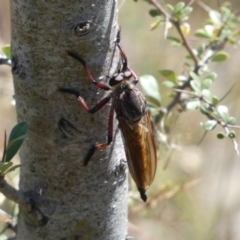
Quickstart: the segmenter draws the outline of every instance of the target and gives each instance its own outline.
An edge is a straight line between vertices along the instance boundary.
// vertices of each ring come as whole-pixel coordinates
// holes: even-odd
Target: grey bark
[[[116,59],[114,39],[117,32],[117,2],[113,0],[97,1],[77,1],[11,0],[12,48],[12,71],[14,79],[15,96],[18,121],[25,121],[29,123],[28,139],[24,144],[20,155],[22,167],[21,168],[19,188],[31,202],[31,211],[37,211],[41,215],[40,219],[33,219],[27,212],[20,208],[17,239],[102,239],[121,240],[125,239],[127,231],[127,186],[126,169],[125,156],[118,130],[114,131],[114,142],[104,150],[96,152],[87,167],[81,167],[82,160],[93,143],[106,142],[109,104],[96,114],[91,115],[82,109],[75,97],[58,91],[58,87],[69,87],[78,89],[89,106],[93,106],[104,96],[105,92],[96,88],[87,78],[80,63],[67,55],[66,50],[73,50],[79,53],[86,61],[93,75],[96,79],[100,76],[109,74],[113,62],[117,63]],[[115,130],[117,125],[115,120]]]

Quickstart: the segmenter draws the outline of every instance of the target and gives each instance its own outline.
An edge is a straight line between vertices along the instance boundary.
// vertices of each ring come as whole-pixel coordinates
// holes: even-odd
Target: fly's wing
[[[140,193],[145,191],[151,184],[155,176],[156,170],[157,160],[156,149],[154,141],[152,129],[150,119],[147,112],[138,123],[131,124],[127,122],[123,119],[119,119],[119,127],[121,131],[123,139],[127,160],[129,168],[131,175],[135,182],[137,186]]]

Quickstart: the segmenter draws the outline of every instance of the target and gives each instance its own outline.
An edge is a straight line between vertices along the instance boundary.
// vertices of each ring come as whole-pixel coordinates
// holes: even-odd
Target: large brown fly
[[[122,61],[121,69],[110,78],[109,82],[109,86],[97,81],[93,78],[89,69],[85,61],[75,51],[68,51],[69,56],[70,56],[77,60],[82,64],[87,75],[91,82],[99,88],[107,91],[111,91],[111,93],[100,101],[96,106],[91,109],[89,109],[86,103],[77,90],[68,88],[60,88],[60,91],[72,94],[76,96],[81,106],[88,112],[93,114],[99,110],[112,99],[112,105],[109,116],[108,127],[108,139],[106,143],[98,144],[91,147],[84,160],[84,165],[87,165],[96,149],[101,149],[107,147],[112,142],[113,132],[113,127],[114,111],[119,122],[119,126],[122,136],[128,164],[131,175],[136,184],[141,197],[143,201],[147,200],[146,191],[153,181],[155,175],[157,163],[157,158],[156,151],[150,119],[147,110],[145,99],[140,91],[134,86],[138,83],[138,79],[135,73],[129,68],[126,55],[123,50],[120,44],[120,32],[119,30],[116,41],[116,45],[119,49]]]

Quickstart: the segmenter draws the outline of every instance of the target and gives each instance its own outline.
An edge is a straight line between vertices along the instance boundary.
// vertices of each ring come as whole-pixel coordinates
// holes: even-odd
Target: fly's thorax
[[[139,121],[146,112],[146,103],[145,99],[142,94],[133,84],[125,82],[124,82],[118,86],[114,89],[112,94],[113,100],[113,108],[114,108],[116,112],[117,118],[121,118],[133,123]]]

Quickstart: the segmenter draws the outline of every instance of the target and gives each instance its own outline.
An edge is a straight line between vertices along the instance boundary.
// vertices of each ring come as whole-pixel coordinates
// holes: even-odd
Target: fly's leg
[[[100,82],[96,81],[93,77],[86,63],[79,54],[73,51],[67,51],[68,55],[72,57],[78,61],[82,64],[85,71],[90,81],[97,87],[104,90],[110,90],[110,88],[109,87],[105,85]]]
[[[80,104],[84,109],[85,110],[90,113],[93,114],[99,110],[108,103],[111,98],[111,96],[108,96],[104,98],[97,104],[96,105],[96,106],[91,109],[90,110],[86,103],[84,99],[82,98],[77,90],[69,88],[65,88],[59,87],[59,91],[68,93],[76,96]]]
[[[81,106],[89,113],[93,114],[99,110],[108,103],[111,98],[111,96],[108,96],[104,98],[97,104],[93,108],[89,109],[84,99],[82,98],[77,90],[68,88],[61,88],[60,86],[59,91],[64,92],[75,95],[77,98]],[[114,112],[112,108],[111,108],[109,116],[108,129],[108,138],[106,143],[98,144],[92,146],[84,159],[83,165],[86,166],[90,160],[94,153],[96,149],[102,149],[106,147],[112,142],[113,130],[113,118]]]
[[[104,148],[108,146],[112,142],[113,134],[113,127],[114,111],[112,107],[109,114],[108,127],[108,133],[107,142],[105,143],[97,144],[92,146],[88,152],[85,158],[84,159],[83,165],[86,166],[92,157],[95,151],[95,150],[99,150]]]
[[[77,90],[69,88],[65,88],[59,87],[59,91],[75,95],[77,98],[80,104],[84,109],[86,111],[92,114],[98,111],[99,110],[108,103],[111,98],[111,96],[110,95],[104,98],[94,107],[90,109],[89,108],[86,103],[84,99],[80,96],[80,94]],[[106,147],[112,142],[113,130],[113,120],[114,110],[112,109],[111,108],[109,116],[108,129],[108,138],[106,143],[98,144],[92,146],[84,159],[83,165],[86,166],[96,150],[98,149],[102,149]],[[82,57],[75,52],[73,51],[67,51],[68,55],[72,57],[81,63],[90,81],[97,87],[104,90],[110,90],[110,88],[100,82],[98,82],[93,78],[91,73],[86,63],[82,58]]]

